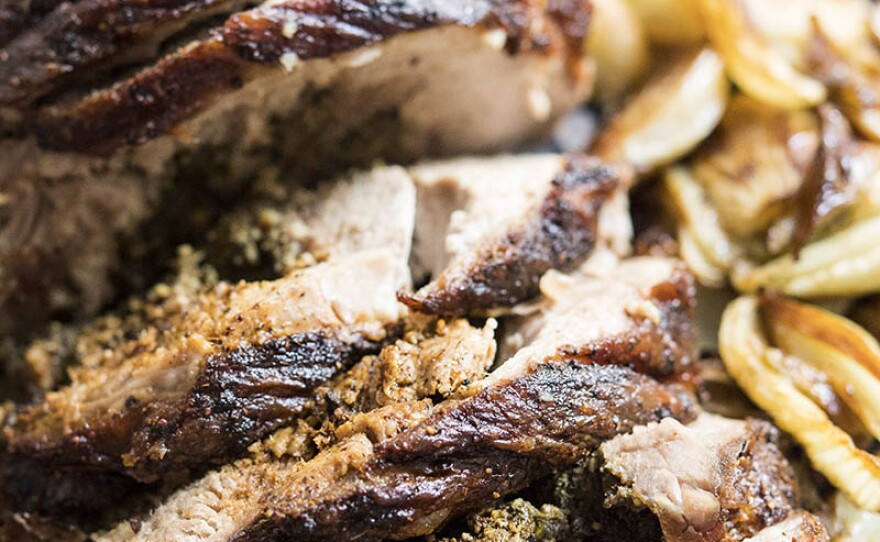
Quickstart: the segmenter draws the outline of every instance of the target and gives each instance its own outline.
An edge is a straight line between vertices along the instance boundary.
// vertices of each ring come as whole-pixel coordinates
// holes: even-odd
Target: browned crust
[[[726,462],[722,465],[724,469],[716,487],[722,507],[719,526],[723,526],[725,539],[741,540],[755,536],[758,532],[783,520],[797,508],[796,482],[793,470],[777,447],[778,431],[766,421],[750,419],[747,423],[747,438],[735,451],[731,450]]]
[[[17,479],[37,464],[44,471],[42,487],[26,479],[20,484],[3,482],[7,492],[24,488],[34,495],[28,500],[41,511],[50,512],[57,506],[88,512],[95,503],[80,499],[84,495],[113,495],[114,491],[102,492],[101,486],[128,488],[122,479],[129,477],[143,483],[165,480],[184,480],[196,472],[227,462],[243,453],[248,445],[265,437],[279,427],[304,414],[309,409],[315,388],[366,355],[377,353],[383,344],[361,338],[346,342],[322,332],[308,332],[274,340],[258,346],[247,346],[210,357],[194,385],[183,396],[149,402],[132,400],[121,413],[109,416],[53,441],[17,436],[14,417],[7,429],[6,453],[0,459],[0,471]],[[83,489],[91,475],[98,485],[90,489]],[[10,495],[12,502],[19,501],[21,495]]]
[[[33,128],[41,145],[49,150],[105,154],[124,144],[138,144],[168,133],[176,126],[205,109],[221,94],[235,90],[261,73],[259,66],[277,65],[282,54],[291,53],[301,60],[323,58],[389,39],[398,34],[453,24],[504,29],[508,35],[507,47],[510,52],[529,51],[545,52],[562,46],[572,51],[571,44],[585,36],[589,11],[588,0],[556,0],[546,7],[551,13],[536,13],[531,5],[521,1],[411,0],[290,0],[273,6],[263,6],[234,15],[222,26],[213,30],[211,38],[182,49],[110,88],[93,94],[68,107],[45,110],[34,119]],[[295,33],[283,31],[287,21],[296,23]]]
[[[578,359],[594,363],[623,365],[665,381],[675,380],[692,388],[696,385],[699,359],[696,330],[693,321],[696,305],[696,286],[692,274],[680,267],[669,279],[652,287],[649,297],[660,307],[659,318],[655,321],[648,317],[634,318],[635,330],[612,340],[615,348],[598,348],[594,345],[587,345],[581,348],[565,347],[558,353],[558,359]],[[620,356],[623,349],[628,352],[626,356]]]
[[[618,186],[621,174],[616,167],[602,164],[593,158],[572,156],[567,158],[564,169],[553,179],[551,188],[546,197],[518,229],[509,232],[494,245],[478,247],[478,263],[463,273],[457,269],[450,273],[444,272],[427,286],[415,293],[399,292],[398,299],[412,310],[430,314],[465,315],[502,307],[509,307],[538,295],[540,277],[550,269],[568,270],[583,262],[596,245],[598,213],[604,203]]]
[[[21,32],[0,50],[0,105],[27,106],[38,98],[59,88],[69,82],[85,77],[91,79],[105,69],[121,63],[130,63],[151,57],[162,41],[187,25],[214,14],[232,10],[244,4],[246,0],[153,0],[146,2],[139,0],[82,0],[74,3],[63,3],[28,29]]]
[[[414,428],[376,447],[375,456],[363,470],[333,484],[330,499],[320,491],[295,503],[275,503],[256,522],[232,538],[237,542],[251,542],[287,539],[332,541],[398,539],[430,533],[452,515],[467,511],[524,487],[553,468],[569,466],[604,439],[670,415],[686,421],[695,417],[690,396],[677,387],[662,385],[627,368],[585,364],[575,361],[561,360],[539,365],[532,373],[485,391],[463,402],[447,404]]]

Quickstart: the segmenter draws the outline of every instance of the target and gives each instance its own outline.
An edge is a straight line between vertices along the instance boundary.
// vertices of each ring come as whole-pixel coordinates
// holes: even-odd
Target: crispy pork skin
[[[31,111],[0,110],[0,132],[12,134],[0,143],[0,279],[0,331],[26,334],[51,318],[92,315],[118,292],[116,281],[139,269],[125,267],[132,260],[152,262],[148,248],[168,246],[169,239],[188,241],[206,225],[193,218],[216,216],[217,209],[240,195],[270,162],[282,175],[282,183],[295,178],[317,180],[352,165],[368,165],[379,159],[402,164],[424,157],[515,148],[546,133],[554,120],[590,95],[591,72],[580,46],[588,25],[589,9],[586,0],[561,0],[539,6],[521,2],[468,1],[327,0],[275,2],[235,14],[207,37],[189,44],[103,89],[73,89]]]
[[[539,278],[549,269],[571,269],[584,260],[596,245],[600,210],[618,186],[623,172],[590,158],[555,155],[526,155],[489,161],[459,160],[423,165],[410,170],[417,184],[418,206],[414,258],[417,269],[426,269],[433,277],[429,284],[412,294],[405,293],[399,298],[412,309],[430,314],[466,314],[511,306],[537,295]]]
[[[132,347],[119,348],[119,354],[104,360],[100,366],[72,370],[70,385],[47,394],[44,400],[11,413],[3,429],[5,452],[0,460],[5,478],[3,486],[20,505],[51,507],[53,499],[89,507],[88,492],[70,480],[118,480],[120,475],[142,482],[172,480],[240,456],[250,444],[305,413],[315,389],[368,353],[377,353],[397,325],[400,310],[394,296],[400,267],[390,252],[362,253],[302,270],[272,282],[229,284],[221,283],[159,329],[144,330]],[[41,473],[42,481],[34,480],[34,472]],[[99,493],[105,488],[89,483]]]
[[[813,529],[817,536],[825,532],[816,521],[804,519],[798,509],[797,488],[793,471],[775,444],[776,431],[769,423],[755,420],[743,421],[704,414],[687,427],[672,419],[636,429],[631,434],[620,436],[602,445],[599,450],[604,461],[603,470],[618,480],[606,501],[607,506],[644,506],[658,518],[664,539],[669,542],[740,542],[765,533]],[[795,526],[790,518],[802,517]]]
[[[468,387],[465,394],[425,408],[410,402],[390,404],[365,416],[383,419],[382,431],[348,433],[340,442],[306,463],[289,461],[241,462],[228,466],[183,490],[138,524],[137,532],[127,523],[100,537],[100,541],[201,541],[401,539],[430,533],[455,515],[484,505],[502,495],[521,489],[553,468],[570,466],[606,440],[639,424],[671,416],[687,422],[695,416],[693,399],[679,384],[663,384],[635,369],[689,365],[672,359],[672,353],[686,359],[695,356],[690,329],[668,313],[685,310],[691,301],[669,302],[669,285],[681,280],[682,268],[671,261],[639,259],[623,264],[615,277],[575,277],[568,286],[569,301],[540,317],[542,325],[524,348],[485,378]],[[659,337],[666,345],[645,350],[637,345]],[[678,323],[664,332],[649,333],[649,327],[661,328],[674,321]]]

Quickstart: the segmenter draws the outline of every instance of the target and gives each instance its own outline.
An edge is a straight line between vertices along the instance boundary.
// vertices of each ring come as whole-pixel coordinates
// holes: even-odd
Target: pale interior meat
[[[273,273],[284,273],[294,269],[359,251],[373,249],[388,249],[398,256],[401,266],[398,287],[405,288],[412,284],[407,260],[411,250],[416,208],[415,187],[405,169],[398,166],[386,166],[351,174],[330,182],[323,183],[313,190],[300,187],[273,186],[264,197],[230,213],[210,235],[213,251],[219,254],[213,258],[228,267],[244,269],[251,267],[269,267]]]
[[[499,163],[486,163],[477,158],[456,160],[422,165],[409,169],[417,185],[418,206],[413,255],[413,266],[430,276],[438,277],[455,258],[475,257],[473,251],[487,235],[499,236],[499,229],[511,222],[518,222],[545,197],[553,178],[563,167],[563,157],[554,153],[530,156],[511,156]]]
[[[819,518],[813,514],[803,511],[795,511],[786,519],[772,526],[765,528],[756,535],[745,540],[745,542],[776,542],[782,540],[789,542],[827,542],[829,538],[827,531]]]

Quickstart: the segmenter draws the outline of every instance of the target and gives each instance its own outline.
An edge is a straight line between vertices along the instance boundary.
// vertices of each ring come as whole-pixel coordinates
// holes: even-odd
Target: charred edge
[[[630,430],[635,425],[655,421],[670,415],[687,422],[695,417],[695,407],[690,397],[678,387],[666,386],[624,367],[588,365],[573,361],[554,361],[540,366],[533,372],[508,384],[485,390],[473,398],[440,410],[418,426],[375,448],[375,460],[346,492],[329,502],[315,498],[305,509],[287,512],[281,507],[264,516],[233,539],[242,542],[294,539],[302,541],[399,538],[430,533],[453,515],[465,512],[510,492],[518,491],[553,468],[570,466],[605,439]]]
[[[683,421],[691,421],[695,415],[695,406],[691,395],[679,386],[662,384],[625,366],[586,364],[579,360],[561,359],[542,364],[530,375],[503,386],[483,391],[471,401],[442,410],[424,422],[420,427],[432,427],[434,435],[420,434],[414,429],[380,448],[390,462],[402,463],[417,460],[422,456],[455,454],[477,445],[492,446],[498,443],[512,443],[538,440],[542,445],[530,453],[539,453],[544,461],[557,464],[573,460],[580,450],[591,449],[602,441],[629,430],[632,426],[671,416]],[[503,409],[493,405],[506,405]]]
[[[748,436],[746,443],[730,453],[730,458],[718,484],[719,499],[722,504],[722,522],[729,537],[738,540],[753,537],[760,531],[785,519],[794,509],[798,502],[794,471],[778,448],[778,433],[774,427],[765,421],[750,419],[747,423],[746,432]],[[775,481],[768,485],[767,480]]]
[[[123,502],[127,502],[142,489],[135,481],[125,475],[100,469],[77,466],[62,465],[49,468],[44,460],[28,457],[15,457],[0,453],[0,476],[2,480],[0,487],[0,496],[9,511],[43,514],[67,522],[75,522],[84,527],[99,526],[105,514],[111,514]]]
[[[375,486],[345,495],[331,503],[322,503],[320,507],[291,518],[281,510],[267,514],[232,537],[230,542],[273,542],[279,540],[299,540],[303,542],[346,542],[352,540],[371,542],[386,539],[398,539],[427,534],[440,525],[422,528],[418,522],[430,521],[433,513],[445,518],[447,510],[452,509],[458,513],[478,508],[499,496],[524,489],[531,481],[549,473],[548,466],[535,459],[500,450],[491,450],[476,458],[450,458],[456,465],[437,466],[414,464],[398,471],[382,471],[366,477],[367,483],[375,479]],[[496,469],[487,474],[490,465]]]
[[[333,0],[320,3],[297,1],[251,10],[233,15],[223,26],[213,30],[213,38],[165,59],[109,90],[109,96],[87,99],[66,112],[42,114],[36,120],[36,133],[41,147],[51,150],[109,154],[120,144],[137,145],[165,134],[175,126],[208,107],[219,94],[242,87],[249,65],[276,64],[284,53],[294,53],[299,60],[322,58],[392,37],[401,32],[447,23],[431,13],[417,13],[398,0],[376,0],[364,3],[350,0]],[[290,38],[285,35],[285,21],[296,21],[298,26]]]
[[[592,363],[624,365],[642,373],[666,380],[674,380],[691,385],[695,384],[699,356],[694,318],[696,296],[694,279],[689,272],[679,268],[668,280],[654,286],[649,297],[659,309],[659,319],[655,322],[650,316],[630,315],[638,321],[634,329],[618,338],[612,340],[611,344],[594,345],[585,349],[565,348],[558,354],[564,358],[582,359]]]
[[[95,99],[87,98],[69,111],[55,113],[43,111],[37,113],[31,120],[39,145],[47,150],[81,152],[86,154],[108,155],[121,144],[137,145],[165,134],[182,121],[205,109],[217,95],[231,88],[239,88],[243,79],[244,61],[219,42],[210,41],[187,50],[179,56],[169,57],[150,68],[98,95]]]
[[[554,22],[561,35],[561,41],[565,48],[569,71],[575,79],[581,78],[583,68],[580,60],[589,29],[592,16],[592,2],[588,0],[549,0],[547,6],[548,15]]]
[[[195,0],[187,2],[152,1],[146,4],[129,0],[84,0],[79,2],[62,4],[28,30],[21,33],[8,43],[0,54],[0,104],[25,106],[69,81],[81,78],[84,69],[88,68],[88,79],[104,68],[113,66],[116,59],[131,62],[153,55],[153,47],[143,47],[151,42],[159,43],[190,22],[222,12],[242,3],[240,0]]]
[[[128,403],[124,412],[64,437],[61,442],[23,441],[10,443],[5,473],[13,472],[18,463],[38,462],[47,473],[42,495],[27,502],[39,502],[41,511],[52,512],[53,504],[60,499],[71,509],[75,504],[89,510],[93,503],[80,501],[76,495],[68,495],[63,487],[52,486],[53,472],[58,472],[57,480],[67,480],[78,472],[104,473],[94,477],[96,485],[116,475],[124,475],[145,484],[164,479],[186,480],[193,474],[241,455],[249,444],[266,436],[274,430],[307,411],[315,388],[365,355],[378,353],[382,344],[361,339],[353,343],[346,343],[322,333],[305,333],[213,356],[207,361],[205,370],[186,396],[175,400]],[[8,486],[11,491],[23,485]],[[100,493],[100,484],[93,492]]]
[[[697,536],[702,540],[744,540],[752,537],[765,528],[783,520],[793,511],[797,503],[795,476],[791,467],[777,446],[778,434],[772,425],[762,420],[749,419],[742,439],[737,439],[719,451],[718,468],[712,470],[714,481],[714,496],[721,505],[711,521],[703,520]],[[616,505],[609,509],[599,502],[590,504],[583,512],[589,517],[606,520],[618,520],[618,525],[609,525],[616,536],[600,536],[599,540],[629,540],[641,533],[625,523],[645,523],[643,506],[628,502],[626,506]],[[595,474],[599,487],[598,492],[605,495],[628,494],[620,491],[622,480],[604,470]],[[649,511],[652,524],[660,519]],[[604,458],[600,457],[599,464],[605,464]],[[649,540],[659,539],[655,536]]]
[[[599,164],[591,159],[570,158],[566,163],[565,169],[554,178],[551,189],[535,216],[521,229],[511,233],[498,243],[479,254],[480,264],[467,271],[465,276],[441,278],[442,286],[425,294],[398,293],[398,299],[411,309],[422,313],[460,316],[493,308],[511,306],[538,295],[540,277],[550,269],[568,270],[580,263],[590,254],[596,243],[598,211],[617,186],[619,175],[614,167]]]
[[[270,64],[278,62],[284,54],[295,54],[298,59],[322,58],[349,51],[390,38],[400,33],[454,23],[468,25],[476,24],[477,20],[453,19],[441,15],[429,2],[390,0],[338,0],[310,3],[303,0],[293,0],[275,6],[263,7],[234,15],[225,26],[217,31],[217,36],[243,58],[254,62]],[[295,32],[285,32],[285,27],[295,21]]]
[[[250,346],[211,358],[182,409],[159,408],[146,414],[144,425],[134,434],[129,453],[134,465],[128,473],[140,481],[151,482],[169,473],[183,472],[209,464],[221,464],[240,455],[251,444],[304,413],[309,407],[315,388],[349,367],[366,355],[379,353],[383,343],[368,341],[362,338],[350,344],[321,333],[304,333],[255,347]],[[161,456],[156,456],[156,448],[165,450]]]

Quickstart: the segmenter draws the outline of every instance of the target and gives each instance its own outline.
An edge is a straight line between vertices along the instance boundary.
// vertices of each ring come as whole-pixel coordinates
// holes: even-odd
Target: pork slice
[[[384,249],[392,251],[401,263],[400,288],[408,287],[411,283],[408,260],[411,249],[416,209],[416,192],[411,179],[403,167],[389,166],[351,174],[337,180],[323,183],[313,190],[298,186],[275,186],[264,195],[234,211],[210,234],[213,259],[233,273],[268,272],[282,273],[320,261],[330,260],[363,250]]]
[[[112,487],[125,488],[128,479],[146,483],[162,480],[174,481],[241,455],[249,445],[305,413],[316,388],[369,353],[377,353],[397,326],[400,313],[394,296],[399,266],[389,252],[375,251],[308,268],[272,282],[221,284],[167,322],[168,328],[146,330],[130,345],[97,366],[71,370],[71,384],[48,394],[40,403],[20,408],[8,417],[3,430],[5,453],[0,461],[5,489],[22,508],[53,509],[101,506],[100,495],[113,495]]]
[[[252,3],[247,0],[154,0],[147,2],[135,0],[83,0],[72,2],[61,2],[43,17],[31,17],[31,24],[27,26],[25,13],[8,10],[9,20],[3,20],[4,9],[0,9],[0,106],[26,107],[43,96],[78,80],[93,80],[99,75],[113,68],[147,60],[157,55],[163,43],[188,26],[218,15],[228,14]],[[19,25],[15,33],[9,26],[14,22]]]
[[[602,469],[617,479],[619,484],[606,501],[606,506],[644,506],[657,517],[665,540],[670,542],[709,541],[739,542],[763,532],[768,533],[793,529],[792,522],[764,531],[799,514],[794,473],[775,443],[776,431],[769,423],[755,420],[740,421],[703,413],[693,424],[687,426],[670,419],[634,430],[632,434],[620,436],[602,445],[599,450],[604,461]],[[819,524],[817,534],[824,531]]]
[[[512,306],[537,294],[540,277],[549,269],[571,269],[584,260],[596,245],[600,210],[617,188],[622,172],[590,158],[555,155],[503,156],[492,160],[463,159],[424,165],[409,169],[417,184],[418,202],[414,259],[416,270],[426,270],[432,277],[431,282],[416,292],[401,294],[400,299],[412,309],[431,314],[467,314]]]
[[[265,172],[268,163],[283,175],[282,181],[322,179],[350,166],[368,166],[378,159],[405,164],[424,157],[515,148],[544,134],[556,119],[590,94],[591,73],[580,48],[589,13],[586,0],[566,0],[538,6],[525,2],[350,0],[272,2],[232,17],[209,38],[182,48],[107,89],[61,97],[28,116],[17,139],[3,138],[0,154],[0,330],[25,334],[58,316],[89,317],[117,293],[114,280],[140,271],[132,261],[154,264],[152,253],[170,244],[169,239],[197,242],[206,224],[195,219],[213,216]]]
[[[581,43],[586,32],[589,6],[576,0],[534,8],[518,2],[447,0],[404,2],[384,0],[323,0],[319,2],[271,0],[254,9],[237,13],[214,30],[210,38],[189,44],[129,78],[68,104],[62,101],[35,122],[34,129],[45,148],[95,153],[155,138],[175,130],[201,137],[200,130],[230,129],[230,119],[220,127],[206,127],[232,108],[259,108],[271,116],[307,105],[300,102],[307,86],[326,87],[342,78],[350,83],[339,94],[357,90],[358,103],[339,102],[334,113],[343,123],[350,113],[362,119],[377,107],[416,107],[433,105],[434,111],[400,111],[414,123],[410,138],[429,137],[435,145],[452,151],[467,146],[461,135],[473,141],[498,128],[503,132],[490,139],[503,138],[511,131],[535,130],[536,116],[541,123],[554,116],[556,109],[580,100],[590,91],[582,65]],[[498,107],[497,95],[487,94],[499,83],[516,97],[504,107]],[[487,127],[470,123],[466,130],[456,129],[453,114],[467,120],[477,111]],[[528,92],[537,87],[542,93],[538,114],[529,112]],[[429,50],[439,42],[463,47],[458,55],[447,48],[430,56]],[[426,87],[429,74],[436,88],[420,88],[436,101],[425,102],[416,87]],[[475,89],[466,89],[466,75],[481,75]],[[399,142],[405,148],[420,146],[422,142],[406,139]],[[448,94],[450,82],[443,79],[457,74],[453,94]],[[502,114],[523,113],[523,120],[502,118]],[[383,91],[360,95],[365,86]],[[538,77],[539,85],[525,83]],[[313,150],[315,141],[307,140]]]
[[[604,286],[589,289],[596,297],[580,299],[584,311],[594,304],[615,309],[613,314],[590,313],[592,321],[572,320],[573,310],[546,317],[545,326],[528,348],[474,386],[465,397],[448,399],[425,410],[399,403],[373,412],[387,414],[387,409],[406,405],[405,413],[394,417],[394,431],[353,434],[306,463],[238,464],[196,484],[155,511],[136,531],[123,524],[100,541],[138,540],[235,541],[292,539],[325,541],[401,539],[430,533],[454,515],[479,507],[503,495],[521,489],[555,467],[570,466],[604,441],[641,423],[671,416],[687,421],[695,417],[693,398],[676,384],[663,384],[631,368],[666,363],[645,359],[663,352],[683,352],[678,343],[688,341],[673,330],[661,335],[668,347],[645,350],[629,347],[646,338],[646,319],[655,327],[666,318],[661,313],[675,309],[657,295],[681,268],[670,262],[633,261],[628,270],[633,282],[602,280]],[[623,307],[636,298],[652,305],[662,316],[656,321],[628,313]],[[573,324],[581,332],[566,336],[559,330]]]

